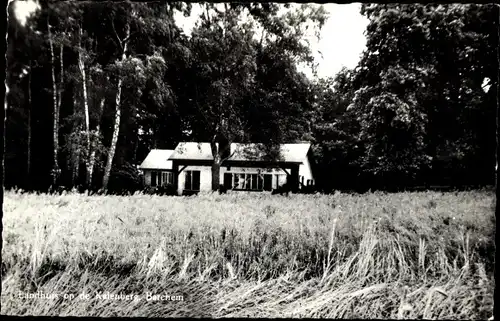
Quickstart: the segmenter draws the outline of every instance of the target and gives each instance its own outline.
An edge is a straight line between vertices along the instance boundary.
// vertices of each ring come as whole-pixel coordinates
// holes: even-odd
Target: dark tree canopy
[[[493,5],[461,4],[363,4],[360,12],[370,20],[366,31],[367,45],[357,66],[323,79],[310,79],[297,67],[300,62],[314,66],[314,59],[306,35],[312,27],[318,35],[329,14],[319,5],[286,5],[271,3],[201,3],[202,12],[190,34],[185,33],[174,18],[176,11],[189,16],[192,5],[178,2],[64,2],[40,1],[40,7],[23,26],[15,19],[9,18],[6,78],[9,88],[5,143],[5,187],[17,186],[46,189],[53,183],[54,149],[61,176],[57,184],[69,187],[89,183],[95,188],[101,187],[106,171],[110,168],[110,185],[119,185],[126,181],[141,185],[136,168],[152,148],[173,148],[181,141],[210,142],[217,165],[212,169],[215,174],[227,155],[223,147],[232,142],[259,142],[270,160],[278,160],[277,144],[309,141],[313,143],[318,182],[324,189],[387,188],[416,185],[493,185],[495,161],[495,123],[498,86],[498,7]],[[13,15],[12,3],[8,11]]]
[[[493,184],[495,160],[495,118],[498,71],[498,7],[493,5],[423,5],[419,4],[395,5],[378,5],[363,5],[361,11],[370,21],[366,31],[367,47],[357,67],[351,71],[344,70],[334,79],[335,87],[332,93],[324,96],[323,120],[317,124],[317,138],[326,164],[331,164],[334,172],[346,165],[358,173],[358,177],[371,177],[371,186],[426,184],[443,185]],[[491,86],[487,94],[482,86],[485,81]]]

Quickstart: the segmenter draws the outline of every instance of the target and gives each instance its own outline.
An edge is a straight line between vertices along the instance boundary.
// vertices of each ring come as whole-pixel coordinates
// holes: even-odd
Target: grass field
[[[393,318],[488,319],[493,315],[495,236],[495,194],[487,191],[451,193],[428,192],[391,194],[376,193],[359,195],[342,194],[326,195],[293,195],[287,197],[245,193],[191,197],[131,196],[38,195],[6,192],[4,200],[1,314],[18,315],[126,316],[263,317]],[[123,294],[123,297],[101,297],[97,293]]]

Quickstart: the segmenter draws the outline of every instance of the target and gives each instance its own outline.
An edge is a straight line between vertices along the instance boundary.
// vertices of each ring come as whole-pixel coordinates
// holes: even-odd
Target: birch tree
[[[28,112],[27,119],[28,117],[27,126],[28,133],[27,138],[27,161],[26,176],[28,180],[30,179],[31,165],[31,142],[32,136],[31,138],[32,133],[31,128],[31,121],[32,99],[31,95],[32,73],[32,61],[30,60],[29,68],[28,89],[28,107],[27,114]]]
[[[59,145],[59,114],[58,91],[55,73],[55,59],[53,37],[51,30],[51,27],[49,23],[49,17],[47,17],[47,28],[49,45],[50,49],[51,65],[52,87],[53,105],[53,157],[52,178],[52,182],[53,186],[56,186],[60,172],[58,157]]]
[[[78,30],[79,35],[78,36],[78,65],[81,76],[82,85],[83,101],[85,119],[85,123],[86,149],[88,155],[91,149],[90,132],[90,123],[89,106],[87,88],[87,82],[85,61],[84,52],[85,49],[82,46],[82,40],[83,34],[81,25],[80,27],[79,25]],[[93,168],[89,159],[86,163],[86,184],[88,188],[91,185]]]
[[[89,161],[88,172],[88,180],[87,184],[90,186],[92,183],[92,176],[93,174],[96,161],[96,155],[101,134],[100,125],[100,121],[98,118],[95,131],[91,141]],[[99,115],[102,115],[102,112],[104,108],[105,101],[105,97],[102,97],[100,101],[99,108]]]
[[[118,138],[120,126],[121,114],[121,102],[122,88],[123,80],[122,75],[118,75],[118,79],[115,100],[115,111],[113,130],[112,137],[103,179],[103,188],[107,189],[113,161],[116,149]],[[122,39],[118,34],[116,36],[122,48],[122,54],[120,63],[122,64],[126,61],[127,57],[127,53],[128,45],[130,37],[130,26],[129,22],[126,22],[125,31],[125,35]]]
[[[117,61],[109,67],[116,76],[116,92],[114,100],[114,114],[112,135],[103,176],[103,188],[107,189],[116,153],[122,118],[123,101],[127,98],[127,108],[133,109],[137,115],[137,107],[141,105],[140,99],[143,95],[148,78],[163,79],[163,74],[156,75],[150,72],[151,68],[157,68],[158,64],[165,65],[165,61],[162,56],[162,50],[172,45],[174,24],[173,13],[175,9],[184,12],[190,11],[190,6],[179,3],[166,4],[168,3],[141,4],[126,2],[121,8],[110,8],[110,16],[109,23],[112,34],[111,38],[117,46],[119,55]],[[160,73],[165,70],[162,66]],[[170,95],[168,89],[165,94]],[[140,47],[136,44],[140,42]]]

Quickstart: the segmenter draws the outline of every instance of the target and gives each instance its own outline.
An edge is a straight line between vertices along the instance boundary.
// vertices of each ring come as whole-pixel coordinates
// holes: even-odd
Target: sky
[[[325,4],[321,5],[330,13],[328,20],[322,28],[319,41],[316,37],[311,35],[308,39],[311,45],[311,49],[315,57],[315,61],[318,65],[317,71],[320,78],[333,77],[344,66],[350,68],[355,68],[365,47],[366,43],[364,32],[368,24],[368,19],[360,14],[360,10],[361,4],[357,3],[351,4]],[[185,33],[189,35],[201,11],[197,6],[193,6],[192,12],[190,17],[185,18],[180,13],[175,15],[176,22],[182,27]],[[308,77],[313,77],[310,68],[303,66],[298,66]]]
[[[343,66],[350,68],[355,68],[360,59],[360,56],[366,45],[366,39],[364,32],[368,24],[368,19],[360,14],[361,3],[353,4],[323,4],[323,6],[330,14],[329,18],[323,27],[321,33],[321,37],[319,41],[315,41],[310,45],[315,55],[315,61],[319,64],[318,75],[321,78],[333,76],[340,71]],[[309,72],[303,71],[307,74]]]
[[[14,1],[9,0],[9,4],[13,2],[14,10],[16,18],[20,24],[24,26],[28,17],[35,11],[37,10],[39,6],[36,2],[28,0],[28,1]]]
[[[368,20],[359,13],[361,4],[357,3],[350,4],[323,4],[323,6],[330,14],[328,19],[322,29],[319,41],[315,36],[308,37],[315,60],[318,65],[317,71],[320,78],[333,77],[344,66],[350,68],[354,68],[357,64],[360,58],[361,52],[365,49],[366,41],[364,34]],[[21,1],[14,1],[16,18],[23,26],[28,16],[37,8],[37,4],[33,0]],[[186,34],[190,33],[201,10],[194,5],[190,16],[186,18],[179,14],[175,16],[176,21],[184,30]],[[307,66],[298,66],[309,77],[313,77],[312,72]]]

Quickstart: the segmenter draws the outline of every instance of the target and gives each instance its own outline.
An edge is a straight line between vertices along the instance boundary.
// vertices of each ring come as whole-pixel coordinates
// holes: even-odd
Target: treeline
[[[356,187],[390,189],[408,187],[440,185],[456,187],[493,185],[495,177],[495,148],[498,83],[498,27],[499,7],[494,5],[436,5],[411,4],[407,5],[363,5],[361,12],[370,19],[366,32],[368,46],[355,70],[344,70],[331,81],[335,91],[327,93],[322,104],[322,119],[315,136],[323,157],[320,162],[331,176],[322,176],[328,181],[340,180],[338,187],[351,183]]]
[[[299,5],[280,11],[283,5],[262,3],[201,4],[202,12],[191,34],[185,34],[173,19],[176,13],[190,14],[192,7],[187,3],[83,2],[42,1],[39,8],[24,25],[13,18],[16,0],[9,7],[7,64],[8,104],[5,140],[5,186],[44,190],[52,186],[80,186],[113,190],[128,186],[139,188],[141,183],[136,167],[152,148],[174,148],[179,141],[210,141],[217,166],[221,165],[225,151],[216,148],[219,142],[263,142],[269,147],[281,142],[313,141],[318,184],[322,190],[377,188],[387,189],[431,185],[493,185],[495,162],[495,126],[497,85],[498,7],[491,5],[362,5],[362,13],[371,20],[366,31],[367,47],[357,67],[352,70],[345,69],[328,79],[310,80],[296,68],[298,63],[313,64],[313,56],[306,40],[311,31],[319,31],[327,19],[327,13],[319,5]]]

